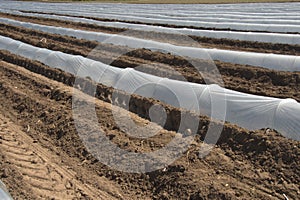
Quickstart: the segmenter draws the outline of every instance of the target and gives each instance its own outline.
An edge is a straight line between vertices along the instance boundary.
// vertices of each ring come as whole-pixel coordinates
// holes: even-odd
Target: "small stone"
[[[9,175],[9,170],[5,168],[2,170],[2,173],[1,178],[7,178]]]
[[[71,189],[72,187],[72,183],[68,181],[65,186],[67,190],[68,189]]]

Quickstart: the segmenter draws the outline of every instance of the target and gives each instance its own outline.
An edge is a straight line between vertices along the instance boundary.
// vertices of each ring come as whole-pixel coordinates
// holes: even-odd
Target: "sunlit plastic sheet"
[[[0,199],[3,200],[13,200],[13,199],[9,193],[5,185],[1,180],[0,182]]]
[[[226,116],[225,120],[243,127],[253,130],[264,128],[272,128],[278,130],[282,135],[296,140],[300,140],[300,104],[294,100],[290,99],[280,99],[247,94],[222,88],[216,85],[204,85],[193,83],[167,79],[147,74],[131,69],[121,69],[79,56],[75,56],[55,51],[40,48],[23,43],[6,37],[0,36],[0,49],[9,51],[29,59],[35,59],[42,62],[48,66],[58,68],[70,73],[84,77],[89,76],[91,79],[108,86],[123,90],[129,93],[135,93],[147,97],[153,97],[171,105],[193,111],[196,110],[208,116],[222,120],[222,113],[218,113],[218,110],[222,110],[222,102],[226,101]],[[20,47],[18,51],[14,50],[16,45]],[[196,96],[197,102],[190,102]],[[175,97],[179,101],[173,101]],[[80,67],[80,74],[77,73]],[[210,115],[214,112],[214,116]]]

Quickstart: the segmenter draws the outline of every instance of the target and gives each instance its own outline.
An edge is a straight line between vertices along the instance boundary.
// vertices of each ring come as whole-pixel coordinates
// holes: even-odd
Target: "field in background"
[[[113,3],[132,3],[151,4],[183,4],[181,3],[188,4],[204,4],[223,3],[254,3],[273,2],[299,2],[299,0],[184,0],[186,1],[178,0],[167,0],[163,1],[159,0],[41,0],[39,1],[46,2],[94,2]],[[34,0],[23,0],[26,1],[36,1]]]

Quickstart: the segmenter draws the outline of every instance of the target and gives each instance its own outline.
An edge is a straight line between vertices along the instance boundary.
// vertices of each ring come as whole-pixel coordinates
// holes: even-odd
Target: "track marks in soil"
[[[31,185],[31,187],[35,195],[43,199],[82,199],[80,198],[89,199],[100,199],[98,198],[107,199],[112,197],[90,186],[80,183],[76,178],[76,173],[75,173],[59,165],[60,159],[57,155],[54,155],[46,149],[42,147],[34,140],[25,133],[22,128],[15,124],[9,119],[0,114],[0,135],[1,141],[0,146],[2,153],[6,155],[10,163],[14,165],[19,170],[27,184]]]

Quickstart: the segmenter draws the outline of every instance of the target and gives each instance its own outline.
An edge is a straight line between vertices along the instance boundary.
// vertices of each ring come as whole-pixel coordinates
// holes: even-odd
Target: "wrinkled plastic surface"
[[[13,199],[9,193],[4,183],[0,180],[0,199],[3,200],[13,200]]]

